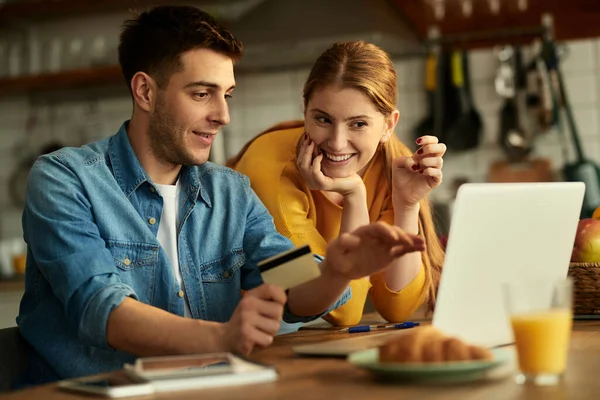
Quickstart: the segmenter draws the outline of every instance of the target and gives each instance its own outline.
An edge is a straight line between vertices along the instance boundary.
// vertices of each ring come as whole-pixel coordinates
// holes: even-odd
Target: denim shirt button
[[[224,278],[228,278],[230,274],[228,273],[230,272],[226,271],[223,273]]]
[[[183,291],[179,291],[178,294],[179,297],[182,298],[184,297],[184,293]]]
[[[152,186],[150,186],[149,190],[151,193],[155,193],[156,191],[154,187]]]
[[[152,217],[148,219],[149,224],[154,225],[156,223],[156,219],[153,217]]]
[[[123,262],[126,266],[129,266],[131,264],[131,260],[127,257],[126,257]]]

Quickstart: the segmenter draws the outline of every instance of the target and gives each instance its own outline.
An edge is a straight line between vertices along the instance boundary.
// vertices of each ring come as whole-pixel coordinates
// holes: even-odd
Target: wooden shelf
[[[29,92],[76,88],[113,84],[124,83],[124,79],[119,65],[98,67],[81,69],[45,74],[29,76],[24,76],[12,78],[0,78],[0,93],[4,95],[22,92]]]

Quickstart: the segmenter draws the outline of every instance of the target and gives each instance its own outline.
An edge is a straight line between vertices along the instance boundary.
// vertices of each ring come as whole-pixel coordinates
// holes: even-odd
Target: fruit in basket
[[[593,213],[592,218],[595,219],[600,219],[600,206],[596,208]]]
[[[575,241],[571,258],[571,262],[600,262],[600,220],[592,218],[587,218],[579,221]]]

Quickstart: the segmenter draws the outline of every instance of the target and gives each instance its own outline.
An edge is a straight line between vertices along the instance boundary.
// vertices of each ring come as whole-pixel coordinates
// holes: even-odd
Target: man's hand
[[[344,233],[330,243],[326,254],[327,268],[323,273],[330,272],[349,280],[357,279],[369,276],[384,268],[396,259],[410,252],[425,250],[425,242],[420,236],[408,234],[398,227],[381,222],[377,222],[359,228],[349,233]]]
[[[284,308],[287,298],[284,290],[274,285],[263,284],[258,287],[245,293],[229,322],[223,325],[223,339],[225,348],[232,352],[248,355],[255,346],[266,347],[272,343],[274,334],[279,330]]]

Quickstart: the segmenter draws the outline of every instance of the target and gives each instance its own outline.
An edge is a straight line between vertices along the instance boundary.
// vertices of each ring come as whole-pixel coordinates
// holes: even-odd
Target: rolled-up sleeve
[[[24,237],[29,247],[29,252],[38,268],[50,285],[54,294],[63,307],[67,321],[83,343],[100,348],[109,349],[106,339],[106,326],[109,314],[116,307],[128,296],[137,298],[132,288],[122,283],[115,263],[94,221],[91,204],[86,196],[86,191],[73,169],[67,166],[65,159],[54,155],[41,157],[31,169],[27,191],[27,199],[23,213]]]

